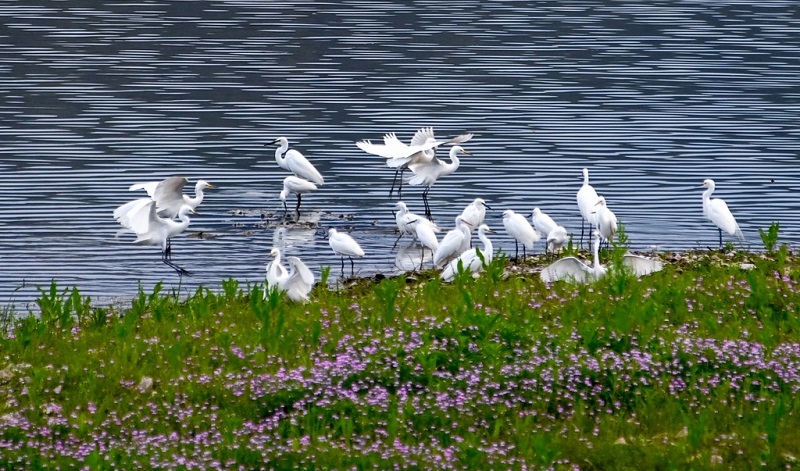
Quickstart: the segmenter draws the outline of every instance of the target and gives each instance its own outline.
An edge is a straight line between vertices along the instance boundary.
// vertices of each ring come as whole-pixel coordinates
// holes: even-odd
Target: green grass
[[[616,272],[591,285],[544,284],[528,270],[509,271],[505,257],[498,256],[479,279],[459,275],[452,284],[441,283],[436,272],[424,272],[408,283],[406,277],[361,281],[346,290],[331,291],[318,284],[308,305],[290,304],[278,292],[263,293],[264,286],[225,281],[219,293],[202,288],[183,301],[161,290],[141,291],[124,311],[95,306],[75,288],[52,286],[40,290],[39,315],[9,321],[0,340],[0,468],[180,469],[329,468],[495,469],[499,468],[662,469],[747,469],[797,466],[800,394],[800,264],[785,246],[766,254],[689,253],[649,277],[638,279]]]

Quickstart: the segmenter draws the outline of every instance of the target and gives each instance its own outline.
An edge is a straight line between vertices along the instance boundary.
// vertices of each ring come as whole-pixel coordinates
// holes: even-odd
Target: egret
[[[279,196],[284,206],[285,210],[288,210],[286,203],[287,196],[293,193],[297,195],[297,205],[295,210],[298,220],[299,218],[299,210],[301,202],[301,194],[317,190],[317,186],[313,183],[307,180],[294,176],[286,176],[283,181],[283,188]]]
[[[423,200],[425,208],[425,216],[431,219],[431,212],[427,197],[431,188],[439,178],[453,173],[460,166],[460,161],[457,154],[470,154],[462,147],[457,145],[452,147],[449,153],[450,163],[445,163],[444,161],[434,157],[430,162],[413,164],[408,167],[415,175],[409,180],[409,184],[413,186],[423,185],[427,187],[423,192]]]
[[[479,227],[484,221],[487,208],[492,209],[482,198],[476,198],[468,205],[464,209],[461,214],[465,221],[473,227]]]
[[[416,237],[422,246],[420,268],[421,269],[424,262],[424,249],[426,248],[430,249],[432,256],[438,248],[439,243],[432,223],[425,218],[408,221],[415,231]]]
[[[532,213],[531,218],[531,222],[536,230],[541,234],[545,236],[549,235],[552,231],[558,227],[554,220],[547,214],[541,211],[539,207],[534,207]]]
[[[396,222],[400,235],[395,242],[395,247],[404,234],[411,234],[416,237],[418,230],[411,225],[411,221],[416,221],[417,224],[422,225],[429,226],[434,233],[439,233],[441,230],[436,224],[424,217],[410,211],[405,203],[399,200],[395,205],[397,211],[395,215]]]
[[[273,248],[270,255],[276,258],[267,265],[267,273],[266,277],[268,290],[276,286],[279,291],[285,292],[287,297],[293,301],[298,302],[307,302],[309,299],[308,295],[312,289],[315,279],[313,274],[309,269],[299,258],[292,256],[285,257],[289,267],[288,272],[280,263],[281,251],[277,248]]]
[[[597,232],[594,233],[594,263],[591,267],[578,259],[572,256],[561,258],[543,269],[539,274],[543,282],[552,282],[560,280],[573,280],[580,283],[598,279],[605,275],[608,270],[600,264],[599,257],[599,251],[601,239],[601,235]]]
[[[534,244],[536,241],[540,240],[541,236],[532,226],[523,215],[517,213],[510,209],[503,212],[503,224],[506,231],[515,241],[515,261],[518,261],[518,248],[521,243],[523,247],[523,260],[526,256],[526,248],[533,250]]]
[[[546,240],[547,245],[546,250],[555,255],[556,252],[561,250],[564,244],[568,242],[569,236],[566,230],[563,226],[557,226],[548,233]]]
[[[113,214],[115,219],[126,229],[132,229],[127,221],[131,219],[125,214],[137,212],[151,200],[156,202],[157,214],[162,217],[173,218],[177,216],[180,209],[184,204],[195,210],[204,199],[204,190],[214,188],[211,184],[203,180],[198,180],[195,186],[195,198],[183,194],[183,188],[188,183],[188,179],[184,177],[171,177],[161,181],[133,184],[128,189],[132,191],[144,189],[150,198],[139,198],[116,208]]]
[[[271,143],[280,145],[275,152],[275,160],[280,167],[291,172],[296,176],[314,183],[318,185],[323,185],[324,181],[323,177],[304,155],[295,149],[289,149],[288,140],[284,137],[280,137]]]
[[[558,260],[541,271],[540,276],[544,282],[551,282],[561,280],[573,280],[577,282],[585,282],[597,280],[607,273],[607,268],[601,265],[599,259],[599,249],[602,236],[598,232],[594,232],[594,263],[591,267],[574,257],[565,257]],[[660,270],[664,267],[662,262],[631,254],[625,254],[622,258],[622,264],[635,276],[644,276]]]
[[[371,154],[387,158],[386,165],[391,168],[395,168],[395,174],[389,196],[391,197],[399,176],[400,183],[398,194],[402,199],[402,173],[409,165],[430,162],[435,158],[435,152],[437,147],[444,145],[462,144],[468,141],[474,136],[470,133],[460,135],[445,141],[436,140],[432,126],[418,129],[412,138],[411,144],[407,145],[398,139],[395,133],[384,134],[384,144],[374,144],[368,140],[363,140],[356,143],[359,148]]]
[[[351,262],[351,277],[354,273],[354,263],[352,257],[361,258],[365,256],[365,253],[358,243],[348,234],[339,232],[335,229],[330,229],[328,234],[329,244],[334,253],[342,257],[342,274],[344,274],[344,257],[348,257]]]
[[[701,186],[707,188],[703,193],[703,215],[718,227],[720,248],[722,248],[722,230],[731,235],[735,235],[740,241],[744,241],[744,236],[735,219],[724,200],[717,198],[710,198],[715,189],[715,182],[710,179],[706,179]]]
[[[434,254],[433,261],[436,267],[441,268],[451,260],[459,256],[464,252],[469,249],[471,237],[471,232],[472,226],[460,215],[455,218],[455,228],[447,233],[440,242],[437,249]]]
[[[584,182],[576,195],[578,207],[582,217],[582,229],[581,233],[580,246],[582,246],[582,241],[584,233],[584,221],[589,223],[589,235],[591,239],[592,227],[596,224],[596,219],[594,214],[595,208],[598,198],[598,196],[595,190],[589,183],[589,172],[587,168],[583,168],[583,172]]]
[[[169,243],[170,239],[186,230],[190,222],[189,214],[195,211],[188,205],[182,206],[178,213],[179,222],[169,218],[163,218],[157,215],[157,203],[151,200],[138,206],[135,211],[128,211],[123,216],[124,222],[119,222],[134,231],[137,235],[135,242],[140,244],[160,246],[162,253],[162,261],[181,275],[189,275],[188,271],[178,266],[171,261],[171,247]]]
[[[455,277],[458,271],[459,264],[461,264],[463,270],[471,272],[475,277],[483,268],[483,266],[491,263],[493,258],[493,246],[491,240],[486,237],[486,232],[492,232],[488,225],[482,224],[478,230],[478,236],[484,245],[484,249],[473,248],[462,253],[459,257],[452,260],[446,266],[441,275],[441,279],[445,281],[452,281]],[[481,256],[477,255],[479,249]],[[480,258],[483,257],[483,262]]]
[[[594,213],[597,230],[604,239],[610,243],[617,230],[617,219],[614,213],[607,207],[605,198],[601,196],[597,200]]]

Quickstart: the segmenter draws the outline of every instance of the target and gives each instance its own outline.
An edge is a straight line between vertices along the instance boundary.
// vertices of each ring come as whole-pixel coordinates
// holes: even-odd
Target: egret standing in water
[[[540,240],[541,236],[531,225],[524,216],[509,209],[504,211],[503,216],[503,222],[505,230],[515,240],[515,262],[518,262],[518,248],[521,243],[523,247],[523,260],[526,256],[526,248],[533,250],[535,241]]]
[[[132,191],[144,189],[152,200],[156,202],[156,208],[159,216],[164,217],[173,218],[177,216],[179,211],[183,205],[187,205],[194,210],[200,205],[204,198],[204,189],[214,189],[214,186],[204,180],[198,180],[195,185],[195,197],[183,194],[183,189],[188,182],[186,177],[174,176],[161,181],[133,184],[128,189]],[[124,212],[124,208],[124,204],[119,210]]]
[[[449,153],[450,163],[445,163],[444,161],[434,157],[429,163],[420,163],[409,165],[409,169],[415,174],[409,181],[409,184],[413,186],[423,185],[427,188],[423,191],[423,201],[425,208],[425,216],[432,220],[431,212],[428,200],[428,194],[431,188],[439,178],[453,173],[461,165],[457,153],[468,154],[470,153],[460,146],[453,146]]]
[[[424,263],[424,254],[425,248],[430,249],[432,258],[438,247],[438,240],[434,228],[435,226],[428,220],[424,218],[409,221],[409,225],[415,230],[416,237],[419,241],[422,247],[420,263],[420,268],[421,270]]]
[[[363,140],[356,143],[359,148],[371,154],[387,158],[386,166],[396,169],[389,196],[391,197],[399,176],[399,184],[398,197],[402,199],[402,174],[405,169],[414,164],[430,163],[435,157],[436,149],[440,146],[466,143],[474,136],[470,133],[460,135],[445,141],[436,140],[432,126],[418,129],[412,139],[409,146],[398,139],[395,133],[384,134],[384,144],[374,144],[368,140]]]
[[[168,241],[173,237],[185,231],[190,222],[189,214],[195,211],[188,205],[182,206],[178,213],[179,222],[172,219],[158,216],[155,201],[150,201],[140,206],[134,211],[127,211],[121,216],[122,220],[118,220],[122,225],[134,231],[137,235],[135,242],[140,244],[160,246],[162,253],[162,261],[181,275],[189,275],[189,272],[175,264],[171,260],[171,246]]]
[[[584,233],[584,221],[589,223],[589,237],[591,238],[593,226],[596,224],[595,210],[595,206],[599,198],[594,188],[589,183],[589,172],[587,168],[583,168],[583,173],[584,181],[576,196],[578,207],[582,217],[582,222],[581,237],[579,246],[582,246],[582,241]]]
[[[289,267],[288,272],[281,264],[281,253],[279,248],[273,248],[270,255],[276,258],[266,266],[267,291],[276,286],[278,290],[285,292],[287,297],[293,301],[298,302],[307,302],[309,299],[308,295],[313,287],[315,279],[313,274],[303,262],[299,258],[292,256],[285,257]],[[268,292],[264,292],[265,298]]]
[[[317,186],[313,183],[304,179],[294,176],[287,176],[283,181],[283,188],[279,196],[284,205],[285,211],[288,211],[286,200],[289,195],[293,193],[297,195],[296,216],[299,221],[299,211],[301,203],[301,194],[317,190]]]
[[[479,227],[478,232],[479,240],[484,243],[484,247],[480,252],[481,256],[478,255],[478,248],[473,248],[462,253],[459,257],[452,260],[446,266],[441,275],[441,279],[448,282],[454,279],[458,271],[459,263],[464,270],[470,272],[475,276],[483,270],[484,265],[490,264],[493,259],[493,245],[490,239],[485,234],[492,231],[485,223]],[[480,258],[483,257],[483,262]]]
[[[280,145],[275,152],[275,160],[280,167],[291,172],[298,177],[312,182],[318,185],[323,185],[324,181],[323,177],[304,155],[295,149],[289,149],[288,140],[284,137],[280,137],[271,143]]]
[[[467,223],[462,215],[455,217],[455,229],[449,231],[440,242],[434,255],[433,262],[436,267],[441,268],[451,260],[459,256],[469,249],[471,237],[471,224]]]
[[[354,273],[354,263],[352,257],[361,258],[365,257],[365,253],[358,243],[350,236],[348,234],[339,232],[335,229],[330,229],[328,234],[329,244],[334,253],[342,258],[342,273],[344,276],[344,257],[349,257],[351,264],[351,277]]]
[[[426,218],[410,211],[405,203],[399,200],[395,205],[397,211],[395,215],[396,222],[400,235],[395,242],[393,247],[397,245],[397,244],[404,234],[411,234],[416,238],[418,230],[415,226],[410,223],[413,221],[419,225],[429,226],[434,233],[438,233],[442,230],[438,226]]]
[[[724,231],[730,235],[735,235],[740,241],[744,242],[744,236],[739,227],[735,219],[724,200],[717,198],[710,198],[715,189],[715,182],[710,179],[706,179],[701,186],[707,188],[703,193],[703,215],[718,227],[719,233],[719,240],[720,250],[723,246],[722,241],[722,232]]]

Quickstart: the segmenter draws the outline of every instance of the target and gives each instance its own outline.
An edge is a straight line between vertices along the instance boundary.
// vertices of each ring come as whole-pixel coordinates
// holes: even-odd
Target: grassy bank
[[[49,286],[38,300],[42,315],[12,322],[0,340],[0,468],[32,469],[36,467],[150,469],[366,468],[493,469],[505,468],[656,469],[716,469],[796,466],[800,457],[800,396],[800,298],[798,261],[784,249],[768,254],[696,253],[674,257],[662,272],[640,279],[616,272],[591,285],[543,284],[529,268],[513,269],[499,256],[479,280],[461,276],[452,284],[441,284],[433,272],[382,280],[363,280],[337,292],[318,285],[307,305],[288,304],[275,292],[262,297],[263,286],[241,286],[229,279],[220,293],[201,289],[184,301],[158,291],[140,294],[123,312],[94,306],[76,290]]]

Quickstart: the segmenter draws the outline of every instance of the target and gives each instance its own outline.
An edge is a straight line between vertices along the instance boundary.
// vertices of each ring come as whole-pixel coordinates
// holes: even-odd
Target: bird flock
[[[454,219],[454,227],[438,239],[443,230],[434,222],[428,197],[430,190],[438,179],[454,173],[460,166],[459,155],[470,155],[462,145],[475,137],[470,132],[444,140],[437,139],[431,126],[416,131],[409,144],[404,143],[393,133],[385,134],[381,145],[364,139],[355,145],[365,152],[385,158],[387,167],[395,170],[389,198],[397,187],[398,201],[394,204],[395,220],[399,235],[393,247],[407,234],[420,244],[420,269],[425,265],[425,251],[430,252],[430,265],[441,271],[440,278],[451,282],[461,270],[476,276],[492,261],[496,253],[489,235],[494,231],[484,222],[487,209],[492,210],[483,198],[476,198]],[[215,188],[204,180],[197,180],[193,197],[183,193],[188,178],[176,176],[160,181],[133,184],[128,189],[132,191],[144,190],[148,196],[135,199],[116,208],[112,215],[123,228],[136,234],[136,243],[161,247],[162,262],[182,276],[191,273],[173,262],[170,240],[186,230],[196,209],[204,199],[204,190]],[[610,244],[618,230],[618,221],[604,197],[599,195],[589,181],[589,169],[583,168],[583,185],[576,192],[577,207],[581,215],[580,248],[588,225],[588,238],[593,242],[593,264],[589,265],[573,256],[562,257],[541,270],[540,277],[545,283],[566,280],[588,282],[602,277],[609,270],[599,261],[601,243]],[[519,262],[519,247],[524,259],[539,241],[544,240],[544,251],[555,257],[570,240],[570,234],[537,206],[525,216],[510,209],[503,210],[503,228],[515,244],[514,263]],[[301,152],[290,147],[285,136],[273,140],[277,165],[292,174],[284,178],[279,197],[288,214],[287,198],[296,194],[295,214],[299,220],[302,195],[313,192],[325,183],[323,176]],[[266,265],[266,282],[268,290],[277,290],[294,302],[307,302],[315,281],[313,273],[298,257],[286,256],[287,269],[282,263],[283,255],[279,248],[272,248],[270,254],[274,259]],[[708,179],[703,182],[703,215],[718,228],[721,248],[723,231],[743,241],[744,237],[725,201],[711,196],[715,189],[715,181]],[[341,260],[341,272],[345,274],[345,257],[350,261],[350,277],[355,275],[355,259],[365,257],[365,252],[352,235],[330,228],[326,235],[331,249]],[[624,268],[638,277],[662,270],[662,261],[625,253],[621,260]],[[414,214],[402,200],[403,173],[407,170],[413,174],[406,182],[412,186],[424,186],[422,194],[424,214]],[[446,161],[436,156],[437,148],[451,146]],[[481,245],[472,245],[473,231]]]

